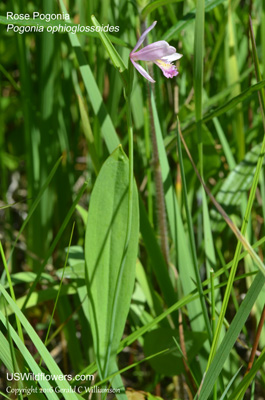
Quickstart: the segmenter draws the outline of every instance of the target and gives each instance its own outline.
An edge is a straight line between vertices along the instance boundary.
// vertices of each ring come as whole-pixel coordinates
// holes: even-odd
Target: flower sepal
[[[182,54],[177,53],[175,48],[171,46],[164,40],[158,41],[144,47],[141,50],[137,51],[138,49],[144,41],[147,35],[156,25],[157,21],[155,21],[150,27],[146,29],[139,39],[136,45],[130,54],[130,59],[133,65],[138,71],[138,72],[148,80],[153,83],[155,82],[153,79],[141,65],[136,62],[139,61],[147,61],[155,63],[162,71],[166,78],[172,78],[178,75],[178,71],[175,65],[171,63],[181,58]]]

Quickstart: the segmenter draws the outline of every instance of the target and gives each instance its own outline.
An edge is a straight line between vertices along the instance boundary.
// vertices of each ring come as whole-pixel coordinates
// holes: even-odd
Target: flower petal
[[[173,77],[178,75],[178,71],[175,65],[173,65],[169,63],[167,63],[161,60],[156,60],[154,63],[161,69],[163,73],[166,78],[173,78]]]
[[[175,61],[181,58],[183,55],[178,53],[174,53],[176,54],[173,54],[169,56],[162,57],[161,60],[168,63]]]
[[[147,72],[142,66],[138,64],[131,58],[131,62],[132,62],[134,66],[142,76],[143,76],[149,81],[153,83],[155,83],[155,82]]]
[[[158,21],[154,21],[152,25],[144,31],[142,35],[140,37],[134,48],[131,53],[134,53],[141,45],[145,39],[145,38],[149,32],[153,29],[157,22]]]
[[[171,55],[176,53],[176,49],[172,46],[171,46],[165,41],[158,41],[148,45],[137,52],[135,53],[131,53],[131,55],[135,61],[139,60],[144,61],[154,61],[161,58],[170,56]]]

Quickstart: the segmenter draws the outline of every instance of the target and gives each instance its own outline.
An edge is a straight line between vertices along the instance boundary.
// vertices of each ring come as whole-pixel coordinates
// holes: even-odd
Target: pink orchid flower
[[[132,63],[137,70],[142,75],[148,80],[153,83],[155,82],[152,78],[143,67],[135,61],[150,61],[155,63],[162,71],[165,77],[172,78],[178,75],[178,71],[175,65],[170,63],[181,58],[182,56],[181,54],[177,53],[175,48],[171,46],[165,41],[158,41],[144,47],[140,50],[136,52],[136,51],[141,45],[144,41],[147,35],[156,25],[157,21],[155,21],[150,27],[146,29],[139,39],[136,45],[130,54],[130,59]]]

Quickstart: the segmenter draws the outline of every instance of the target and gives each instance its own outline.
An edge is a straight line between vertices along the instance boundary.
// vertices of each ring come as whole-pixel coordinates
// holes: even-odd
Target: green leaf
[[[228,6],[227,13],[227,22],[228,20],[227,29],[227,33],[225,43],[225,49],[224,56],[225,67],[227,72],[226,77],[227,84],[230,85],[237,83],[234,88],[231,92],[230,97],[234,97],[236,95],[240,95],[241,91],[241,85],[239,81],[240,77],[239,65],[238,42],[237,35],[235,35],[236,27],[235,21],[236,17],[235,13],[232,10],[231,1]],[[236,157],[239,162],[244,158],[245,152],[245,144],[244,121],[242,107],[241,105],[237,105],[233,110],[233,114],[232,125],[234,134],[236,149]]]
[[[158,352],[169,348],[169,352],[160,355],[148,361],[155,371],[164,375],[171,376],[178,375],[184,371],[184,366],[182,360],[183,357],[175,343],[173,337],[179,342],[179,334],[178,330],[173,330],[165,327],[153,330],[145,335],[144,342],[144,350],[146,357]],[[186,350],[187,352],[187,358],[189,362],[196,356],[207,338],[207,334],[204,332],[193,332],[185,331],[184,333]]]
[[[122,59],[119,54],[114,47],[104,31],[99,31],[98,34],[101,40],[111,59],[115,67],[122,73],[127,69]],[[94,15],[93,16],[92,14],[91,19],[94,25],[101,28],[101,25],[97,20]]]
[[[106,377],[106,364],[113,365],[124,328],[129,308],[134,285],[136,260],[137,256],[139,224],[138,198],[136,186],[134,186],[132,210],[132,223],[129,243],[125,258],[124,248],[127,225],[128,211],[129,162],[120,145],[105,162],[99,174],[91,196],[87,223],[85,243],[85,256],[88,294],[90,299],[89,307],[94,348],[99,371],[102,379]],[[113,307],[116,295],[118,311],[113,317]],[[117,282],[121,279],[120,291],[116,293]],[[124,260],[123,273],[120,277],[120,268]],[[112,330],[115,325],[115,333],[114,337]]]
[[[9,261],[21,234],[26,226],[35,210],[39,203],[43,195],[51,181],[61,162],[63,157],[61,156],[55,164],[51,171],[40,190],[33,203],[30,208],[29,212],[26,219],[25,220],[22,225],[14,243],[9,259]]]
[[[100,163],[98,155],[96,150],[93,133],[90,124],[88,115],[84,105],[83,99],[79,96],[78,95],[78,100],[79,104],[80,112],[83,128],[84,133],[87,140],[88,148],[95,171],[96,171],[97,174],[100,168]]]
[[[190,23],[195,19],[196,13],[196,8],[195,8],[191,10],[191,11],[184,15],[184,16],[177,24],[173,26],[163,35],[162,39],[165,40],[169,40],[176,36],[176,34],[182,30]],[[226,0],[206,0],[205,3],[205,12],[209,12],[210,11],[214,8],[225,1]]]
[[[257,161],[259,159],[260,155],[261,144],[258,144],[251,149],[245,156],[244,160],[243,160],[232,170],[224,181],[222,185],[217,194],[216,199],[221,205],[229,215],[236,213],[237,209],[240,205],[242,197],[242,195],[247,194],[252,185],[253,181],[254,174],[256,169]],[[211,213],[213,222],[212,227],[213,230],[218,231],[226,225],[222,217],[216,210],[212,210]]]
[[[98,116],[101,126],[102,134],[106,143],[109,152],[112,152],[118,146],[120,142],[114,127],[111,119],[104,104],[102,96],[97,84],[94,76],[88,63],[82,50],[80,43],[76,34],[70,33],[68,35],[71,44],[75,52],[76,56],[79,66],[81,75],[94,112],[96,116]],[[63,0],[59,0],[61,8],[63,12],[67,13]]]
[[[0,358],[3,363],[9,371],[14,372],[13,364],[12,360],[12,356],[11,352],[10,345],[5,337],[1,331],[0,332]]]
[[[200,400],[207,400],[212,392],[213,387],[221,372],[224,364],[231,351],[238,336],[244,325],[246,320],[250,313],[253,306],[261,291],[263,287],[265,282],[265,277],[260,271],[256,276],[252,284],[238,310],[228,330],[217,351],[215,356],[208,369],[204,379],[202,387],[200,393]]]
[[[69,252],[68,261],[69,265],[65,268],[61,268],[56,271],[56,274],[60,279],[64,273],[64,278],[71,279],[77,279],[84,280],[85,278],[85,267],[84,252],[82,247],[80,246],[75,246],[75,245],[70,247]]]
[[[151,94],[151,100],[155,129],[157,143],[162,176],[165,196],[165,202],[171,236],[176,250],[176,259],[173,260],[173,264],[178,264],[180,281],[183,288],[184,294],[188,294],[194,289],[196,278],[192,261],[191,252],[184,227],[174,185],[172,181],[169,163],[164,145],[162,132],[158,115],[157,109],[153,92]],[[195,301],[192,306],[193,307],[188,306],[189,316],[193,327],[197,326],[197,329],[202,330],[204,329],[204,323],[199,302]]]
[[[56,382],[61,391],[65,390],[64,391],[64,396],[66,400],[71,399],[76,399],[77,397],[75,393],[70,393],[70,386],[67,380],[61,380],[62,372],[53,358],[41,340],[36,332],[16,304],[9,295],[0,283],[0,290],[3,296],[7,301],[14,312],[19,319],[26,332],[34,345],[38,350],[47,367],[51,374],[56,375]],[[15,343],[20,351],[23,355],[25,360],[33,373],[36,375],[42,372],[34,359],[28,350],[22,342],[11,325],[9,323],[9,326],[12,338]],[[49,390],[51,386],[49,382],[45,380],[39,380],[40,384],[42,388]],[[58,399],[56,393],[47,391],[47,395],[48,399],[53,400]],[[7,322],[2,312],[0,310],[0,319],[5,327],[7,326]]]
[[[265,87],[265,79],[259,82],[242,91],[239,95],[234,97],[224,105],[217,108],[203,116],[202,121],[204,123],[208,122],[217,117],[233,109],[242,102],[250,98],[254,94],[261,90],[261,89]],[[193,122],[183,129],[183,133],[191,132],[197,125],[201,123],[201,121],[197,121],[199,123]],[[173,146],[177,139],[177,135],[172,135],[172,137],[167,141],[167,145]]]
[[[85,265],[84,260],[83,262],[77,263],[73,265],[69,266],[65,268],[64,277],[68,279],[85,279]],[[56,275],[61,279],[64,269],[62,268],[56,271]]]
[[[29,300],[35,289],[38,282],[47,263],[55,248],[71,217],[76,207],[78,202],[83,194],[87,186],[87,185],[86,181],[81,188],[78,193],[63,222],[47,254],[38,271],[38,273],[34,282],[31,286],[24,303],[22,308],[23,310],[26,306]]]
[[[72,245],[69,250],[69,254],[68,259],[69,265],[74,266],[77,264],[83,263],[84,265],[84,252],[82,247],[77,245]],[[65,251],[67,252],[68,249],[66,247]]]
[[[158,396],[155,396],[149,393],[147,393],[147,396],[148,400],[162,400],[162,398]]]
[[[156,1],[152,1],[143,9],[141,15],[142,13],[142,19],[145,19],[147,16],[149,14],[155,10],[156,9],[160,7],[165,6],[168,4],[170,4],[176,2],[180,2],[184,0],[158,0]]]
[[[221,396],[220,400],[225,400],[227,398],[227,394],[230,388],[235,381],[239,374],[242,368],[242,365],[233,376],[232,378],[226,386],[225,390],[222,394],[222,398]]]
[[[15,362],[16,362],[20,369],[15,369],[12,360],[12,353],[14,349],[15,348],[11,349],[13,346],[12,338],[8,341],[0,330],[0,359],[6,367],[9,372],[12,373],[18,372],[23,373],[28,373],[28,367],[24,361],[22,353],[17,350],[14,351],[15,358],[16,358]],[[30,400],[45,400],[46,398],[38,389],[38,383],[32,379],[28,379],[23,381],[23,389],[29,388],[30,390],[34,387],[36,393],[32,392],[30,395]],[[10,399],[2,392],[0,392],[5,398]]]
[[[207,311],[206,306],[205,300],[203,296],[202,284],[201,281],[199,268],[196,251],[195,239],[194,235],[193,228],[191,213],[188,202],[188,192],[186,182],[185,171],[183,162],[181,145],[180,140],[180,135],[178,135],[178,139],[177,143],[178,147],[179,162],[181,173],[182,184],[183,186],[184,202],[187,219],[188,230],[190,242],[192,259],[194,265],[194,269],[196,280],[197,285],[200,296],[200,301],[206,329],[208,334],[209,338],[211,337],[210,323]]]
[[[80,215],[82,219],[84,224],[88,223],[87,222],[87,210],[85,209],[81,206],[77,204],[76,208]]]
[[[13,286],[17,284],[24,283],[30,283],[34,281],[36,277],[36,274],[30,271],[26,271],[28,272],[19,272],[11,275],[11,279],[12,283]],[[54,281],[53,277],[50,275],[46,273],[42,273],[40,277],[41,282],[42,281],[45,281],[53,283]],[[5,288],[9,286],[6,283]]]
[[[28,300],[25,308],[29,308],[50,300],[54,300],[56,297],[59,287],[59,285],[54,285],[44,290],[36,292],[36,291],[32,293],[29,300]],[[75,294],[77,290],[81,288],[86,286],[84,281],[84,286],[79,285],[78,286],[76,282],[72,282],[71,284],[64,284],[61,290],[61,296],[65,296],[73,294]],[[27,297],[27,295],[24,295],[17,299],[16,303],[19,308],[22,308]],[[13,311],[12,307],[8,306],[6,308],[7,312],[7,316],[13,313]],[[4,309],[2,307],[0,310]]]
[[[156,238],[155,233],[150,223],[146,212],[144,206],[142,199],[140,198],[139,204],[140,206],[140,227],[146,249],[151,261],[151,266],[153,271],[155,275],[159,286],[161,290],[166,303],[169,306],[173,305],[176,302],[177,298],[176,294],[168,273],[167,266]]]
[[[244,377],[243,379],[230,396],[228,400],[238,400],[243,398],[248,388],[255,376],[264,365],[265,359],[265,350],[264,348],[259,357],[254,364],[250,370]]]
[[[113,65],[117,68],[120,73],[120,76],[123,82],[124,86],[128,88],[130,84],[130,79],[128,71],[121,57],[114,47],[110,40],[106,34],[105,32],[100,30],[98,34],[102,42],[112,61]],[[93,16],[92,14],[91,19],[93,23],[96,27],[101,27],[100,23],[97,20],[94,15]]]
[[[240,94],[234,97],[223,106],[220,107],[203,117],[203,122],[207,122],[214,118],[219,116],[226,112],[233,109],[239,104],[254,94],[265,86],[265,80],[263,80],[253,85],[248,88],[240,93]]]

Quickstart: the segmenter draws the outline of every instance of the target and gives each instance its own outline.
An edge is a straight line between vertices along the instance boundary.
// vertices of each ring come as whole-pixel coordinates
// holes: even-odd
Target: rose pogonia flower
[[[177,50],[165,41],[158,41],[144,47],[140,50],[136,52],[136,51],[141,45],[145,39],[148,33],[153,29],[157,22],[156,20],[150,27],[145,30],[139,39],[136,45],[130,54],[130,59],[132,63],[137,70],[141,74],[148,80],[153,83],[155,82],[152,78],[143,67],[135,61],[147,61],[154,62],[162,71],[165,77],[172,78],[178,75],[178,71],[175,65],[170,63],[179,59],[183,56],[175,51]]]

